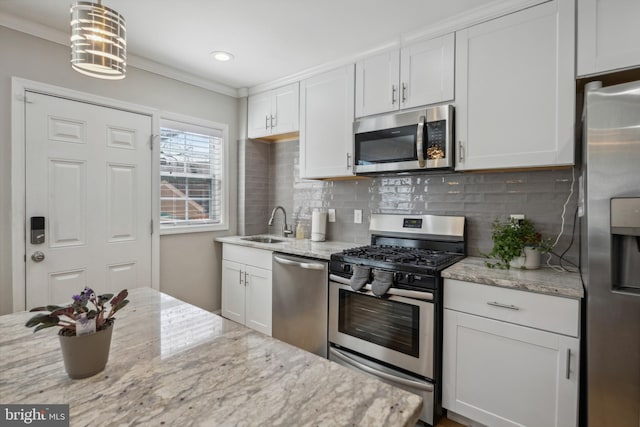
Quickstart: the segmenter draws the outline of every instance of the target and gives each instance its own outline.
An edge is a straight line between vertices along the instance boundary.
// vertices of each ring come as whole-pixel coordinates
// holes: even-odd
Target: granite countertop
[[[560,272],[545,267],[535,270],[509,269],[510,270],[492,269],[485,266],[485,258],[475,257],[468,257],[441,272],[442,277],[477,283],[527,291],[576,299],[584,298],[584,290],[578,273]]]
[[[55,327],[34,333],[23,325],[34,313],[22,312],[0,316],[0,401],[4,404],[70,404],[70,425],[134,425],[263,426],[284,425],[309,426],[414,426],[423,403],[420,397],[348,369],[149,288],[130,289],[130,304],[117,315],[109,360],[105,371],[88,379],[72,380],[65,373]]]
[[[331,241],[317,242],[306,239],[285,238],[280,236],[271,235],[265,236],[284,241],[280,243],[263,243],[243,240],[244,236],[237,236],[221,237],[214,239],[219,242],[234,244],[273,251],[319,259],[329,260],[332,253],[340,252],[345,249],[353,248],[362,245],[355,243]]]

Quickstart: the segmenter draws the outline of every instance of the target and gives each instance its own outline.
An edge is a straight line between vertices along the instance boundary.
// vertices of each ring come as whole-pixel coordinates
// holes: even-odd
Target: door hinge
[[[152,134],[150,137],[150,142],[149,147],[150,145],[150,150],[153,151],[154,145],[154,141],[157,136]]]
[[[153,235],[154,229],[154,223],[153,219],[151,219],[150,224],[150,234]]]

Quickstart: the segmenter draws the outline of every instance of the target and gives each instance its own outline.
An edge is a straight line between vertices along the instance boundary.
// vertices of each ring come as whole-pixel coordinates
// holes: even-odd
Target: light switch
[[[332,223],[336,221],[336,214],[335,209],[328,209],[328,222]]]
[[[362,222],[362,210],[358,209],[354,210],[354,223],[359,224],[363,223]]]

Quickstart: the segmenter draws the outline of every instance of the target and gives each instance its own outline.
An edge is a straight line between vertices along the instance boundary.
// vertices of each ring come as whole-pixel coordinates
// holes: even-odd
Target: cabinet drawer
[[[272,252],[270,251],[237,245],[231,244],[223,244],[223,259],[226,260],[240,263],[253,266],[271,271],[272,269]]]
[[[450,279],[445,279],[444,296],[444,307],[450,309],[530,327],[562,334],[578,338],[579,318],[579,300],[516,290]]]

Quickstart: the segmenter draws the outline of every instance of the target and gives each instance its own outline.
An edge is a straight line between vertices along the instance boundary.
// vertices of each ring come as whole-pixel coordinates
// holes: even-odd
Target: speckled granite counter
[[[508,270],[492,269],[485,266],[485,259],[477,257],[469,257],[442,271],[442,277],[496,286],[577,299],[584,298],[584,291],[578,273],[561,273],[548,268],[542,268],[535,270],[512,269]]]
[[[232,236],[216,238],[218,242],[234,244],[290,254],[313,258],[329,260],[332,253],[340,252],[345,249],[353,248],[361,245],[354,243],[330,241],[320,242],[314,242],[308,239],[299,240],[292,238],[285,238],[278,236],[268,236],[284,241],[280,243],[262,243],[243,240],[243,236]]]
[[[23,312],[0,316],[0,402],[34,404],[69,403],[71,425],[117,425],[281,426],[414,426],[422,404],[420,397],[375,380],[148,288],[130,290],[130,305],[117,315],[109,361],[105,371],[93,377],[81,380],[71,380],[66,376],[55,328],[34,333],[23,325],[33,313]]]

